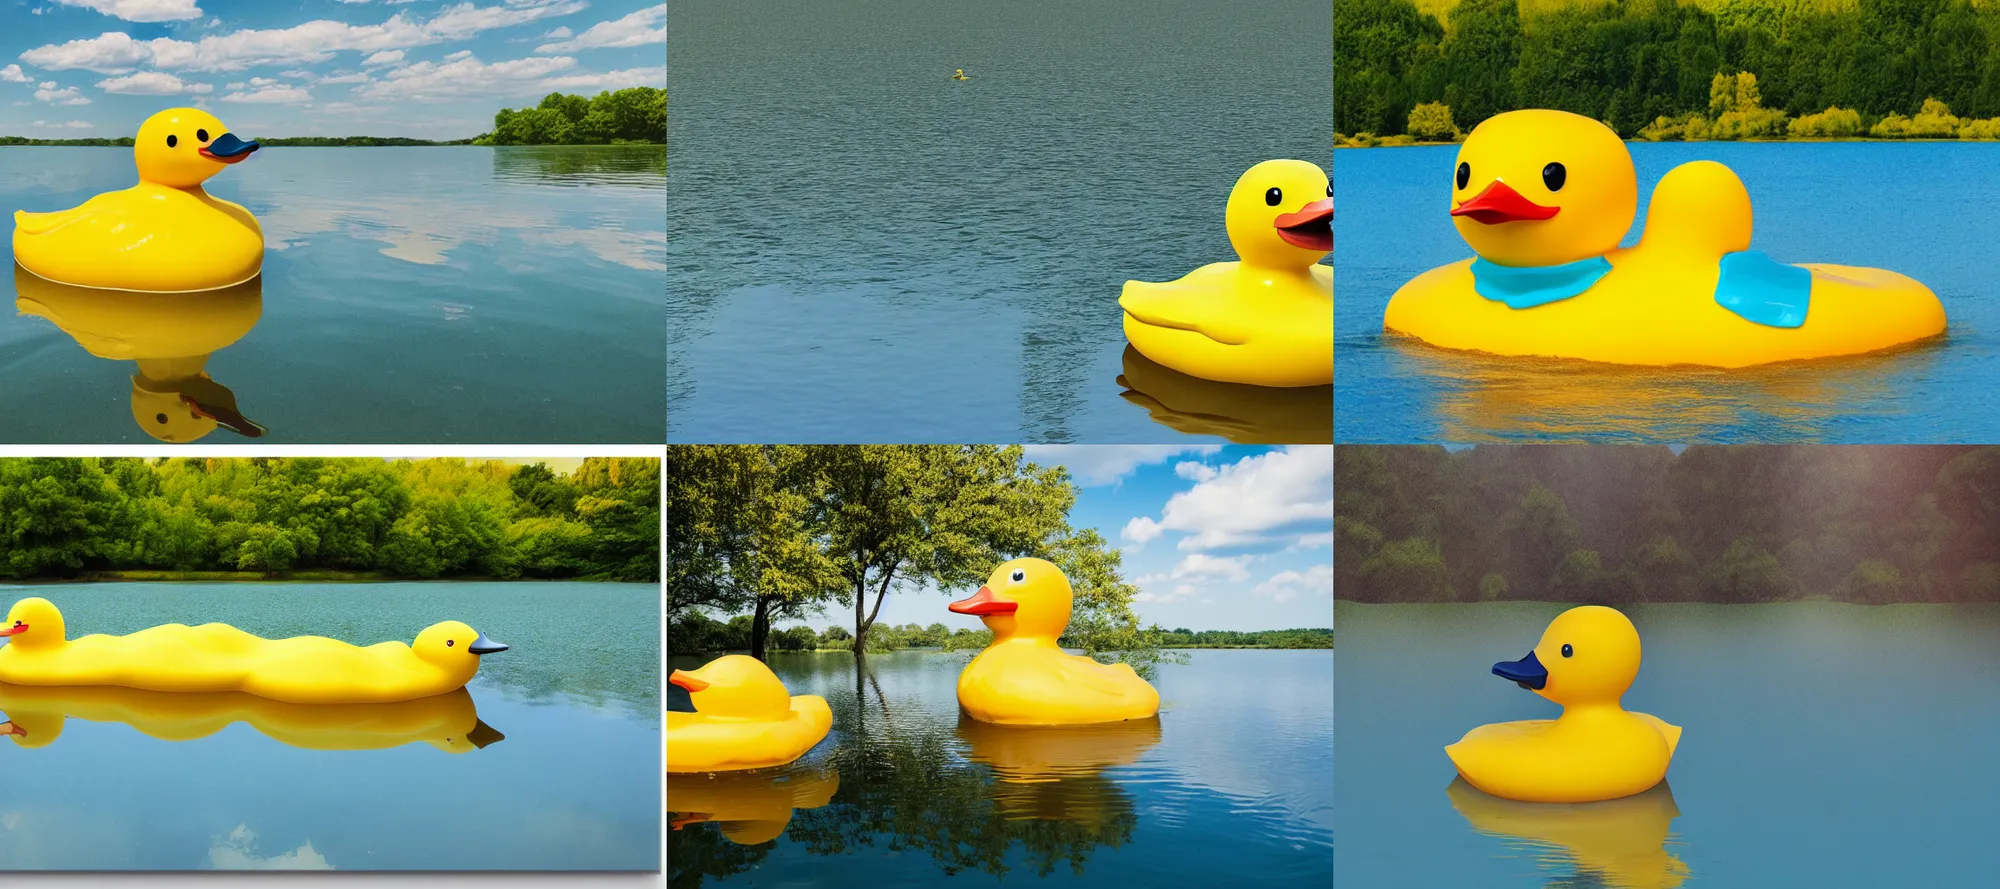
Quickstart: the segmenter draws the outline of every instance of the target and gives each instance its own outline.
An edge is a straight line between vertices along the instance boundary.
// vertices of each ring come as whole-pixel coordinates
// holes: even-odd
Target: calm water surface
[[[1445,214],[1455,148],[1438,146],[1336,152],[1336,354],[1338,433],[1342,442],[1533,440],[1900,443],[1987,442],[2000,437],[2000,399],[1988,382],[2000,374],[2000,277],[1990,260],[1992,233],[2000,230],[2000,207],[1965,183],[1982,180],[2000,155],[2000,146],[1984,143],[1671,143],[1631,145],[1642,189],[1640,219],[1653,186],[1672,166],[1706,158],[1730,165],[1747,185],[1756,210],[1754,246],[1785,262],[1819,261],[1893,269],[1927,283],[1942,299],[1951,322],[1948,340],[1897,353],[1737,371],[1608,367],[1580,362],[1494,359],[1447,351],[1381,335],[1382,314],[1394,290],[1423,271],[1472,256]],[[1626,242],[1635,244],[1642,226],[1635,224]]]
[[[1117,299],[1124,280],[1172,280],[1205,263],[1233,259],[1221,217],[1234,180],[1257,161],[1288,156],[1326,165],[1331,143],[1331,7],[1325,0],[1167,1],[1137,6],[1112,0],[940,4],[920,0],[850,3],[698,1],[675,4],[671,214],[669,427],[676,440],[794,442],[1157,442],[1163,437],[1248,435],[1258,441],[1330,440],[1330,394],[1325,388],[1272,397],[1210,387],[1126,354]],[[974,79],[952,82],[955,67]]]
[[[968,656],[912,651],[872,656],[858,679],[851,654],[773,654],[772,665],[794,694],[822,694],[834,709],[834,727],[827,739],[790,767],[724,776],[668,776],[670,886],[907,887],[950,885],[1201,886],[1223,885],[1327,886],[1333,865],[1332,655],[1325,651],[1196,651],[1189,664],[1162,666],[1162,711],[1157,719],[1090,727],[1014,729],[960,719],[955,683]],[[691,709],[685,692],[670,687],[669,709]],[[669,657],[671,668],[693,668],[706,657]]]
[[[0,869],[506,869],[657,869],[660,859],[659,588],[646,584],[518,583],[390,584],[104,584],[0,588],[5,603],[38,594],[60,606],[71,638],[91,633],[123,634],[166,623],[224,622],[267,638],[316,633],[358,644],[410,639],[431,622],[459,619],[512,648],[486,657],[466,694],[410,704],[329,709],[96,690],[0,688],[0,711],[31,733],[0,747],[8,777],[0,814]],[[308,749],[273,737],[335,738],[340,749]]]
[[[24,273],[0,276],[14,282],[0,330],[0,442],[149,443],[162,436],[177,442],[242,443],[252,439],[188,415],[181,395],[264,427],[270,443],[659,442],[666,356],[661,338],[665,236],[665,152],[655,148],[270,148],[210,179],[212,193],[242,204],[258,216],[268,245],[262,276],[250,286],[201,296],[107,294],[54,286]],[[57,210],[136,181],[130,148],[9,148],[0,167],[0,209]]]
[[[1337,885],[1380,887],[1528,887],[1817,886],[1976,886],[2000,863],[1991,837],[2000,826],[2000,766],[1993,761],[1991,740],[2000,729],[2000,609],[1992,606],[1789,604],[1752,606],[1670,605],[1627,608],[1645,640],[1645,663],[1624,704],[1685,728],[1665,787],[1638,797],[1584,807],[1511,804],[1454,784],[1455,771],[1442,749],[1479,724],[1556,716],[1558,706],[1489,674],[1492,663],[1522,657],[1564,605],[1538,604],[1362,606],[1337,602],[1340,734]]]

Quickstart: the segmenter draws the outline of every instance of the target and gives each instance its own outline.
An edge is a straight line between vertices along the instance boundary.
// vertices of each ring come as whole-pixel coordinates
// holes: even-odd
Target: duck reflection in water
[[[1690,874],[1686,864],[1668,852],[1671,821],[1680,814],[1668,784],[1664,781],[1644,793],[1607,801],[1575,804],[1519,802],[1490,796],[1460,778],[1456,778],[1447,790],[1452,806],[1480,833],[1521,842],[1539,852],[1543,868],[1571,870],[1575,874],[1551,878],[1550,889],[1597,884],[1615,889],[1674,889],[1685,882]]]
[[[478,718],[472,697],[463,689],[422,699],[394,703],[318,705],[281,702],[242,693],[171,693],[112,687],[45,687],[0,684],[0,708],[10,719],[11,739],[18,747],[39,748],[56,742],[70,717],[91,722],[122,723],[156,739],[179,742],[208,737],[239,721],[286,745],[315,750],[362,750],[385,749],[422,742],[456,755],[504,741],[504,736]]]
[[[246,437],[262,437],[266,429],[240,414],[233,391],[209,378],[204,368],[212,354],[238,341],[260,321],[263,275],[229,288],[195,293],[137,293],[79,287],[44,280],[16,264],[14,271],[18,312],[50,321],[95,357],[137,363],[130,396],[134,420],[153,438],[172,444],[199,440],[221,426]]]
[[[721,834],[735,844],[749,846],[774,840],[783,834],[796,809],[815,809],[829,805],[839,786],[838,772],[831,768],[802,769],[788,768],[669,776],[666,803],[671,830],[680,830],[704,822],[716,822]]]
[[[1153,362],[1128,344],[1123,355],[1123,372],[1116,382],[1127,389],[1120,396],[1147,410],[1154,421],[1183,433],[1215,435],[1237,443],[1274,444],[1329,444],[1333,437],[1332,386],[1273,388],[1213,381],[1187,375]]]
[[[1011,726],[983,722],[961,714],[957,731],[967,746],[966,759],[990,766],[995,779],[989,791],[997,814],[1008,820],[1056,820],[1091,825],[1108,825],[1134,818],[1134,802],[1103,771],[1133,764],[1160,741],[1159,717],[1105,723],[1065,726]]]

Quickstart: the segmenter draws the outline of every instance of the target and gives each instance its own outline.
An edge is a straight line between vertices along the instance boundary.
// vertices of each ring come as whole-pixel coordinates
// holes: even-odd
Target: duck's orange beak
[[[10,722],[0,723],[0,730],[4,730],[5,734],[27,737],[28,734],[26,730]]]
[[[671,684],[684,688],[691,693],[703,691],[709,687],[711,683],[693,676],[683,671],[675,670],[670,675],[669,680]]]
[[[8,627],[0,627],[0,636],[10,636],[24,632],[29,629],[29,625],[17,622],[13,625]]]
[[[995,614],[1012,614],[1018,609],[1018,602],[997,599],[989,588],[982,586],[972,597],[949,604],[948,610],[956,613],[980,616]]]
[[[1333,199],[1329,197],[1309,204],[1297,212],[1280,215],[1273,222],[1280,238],[1297,247],[1318,252],[1329,252],[1334,248],[1331,222],[1333,215]]]
[[[1477,195],[1451,211],[1451,216],[1467,216],[1483,224],[1492,225],[1516,221],[1545,220],[1558,214],[1560,208],[1539,205],[1521,195],[1502,181],[1496,180]]]

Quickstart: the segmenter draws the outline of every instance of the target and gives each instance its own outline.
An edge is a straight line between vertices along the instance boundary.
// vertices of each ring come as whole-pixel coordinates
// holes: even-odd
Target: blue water
[[[1666,781],[1679,817],[1605,826],[1630,808],[1600,810],[1598,835],[1580,848],[1503,830],[1477,831],[1446,794],[1456,772],[1441,749],[1481,723],[1554,717],[1557,706],[1490,674],[1491,664],[1523,656],[1561,604],[1364,605],[1336,602],[1339,742],[1337,886],[1614,887],[1673,886],[1667,861],[1619,870],[1581,867],[1578,859],[1613,848],[1631,854],[1646,841],[1685,871],[1687,886],[1972,886],[1987,882],[1997,860],[1992,841],[2000,776],[1991,741],[2000,728],[2000,609],[1991,606],[1794,604],[1637,606],[1626,609],[1645,640],[1645,661],[1624,705],[1683,726],[1684,733]],[[1547,817],[1532,809],[1511,811],[1517,819]]]
[[[359,870],[655,870],[660,864],[659,588],[649,584],[527,583],[256,584],[120,584],[0,586],[0,608],[34,594],[61,607],[70,636],[126,633],[165,623],[225,622],[267,638],[316,633],[360,644],[409,639],[430,623],[456,618],[512,648],[486,657],[468,690],[479,720],[504,739],[450,753],[428,736],[388,749],[312,750],[279,742],[241,721],[190,741],[164,741],[122,721],[91,721],[72,712],[44,747],[0,742],[6,782],[0,797],[0,870],[164,870],[265,868]]]
[[[670,884],[676,888],[762,886],[824,889],[1018,885],[1208,887],[1220,885],[1329,886],[1333,864],[1332,660],[1331,651],[1193,651],[1189,665],[1163,665],[1159,720],[1094,727],[1008,728],[959,719],[955,682],[969,656],[917,651],[872,655],[859,682],[850,653],[773,654],[772,665],[794,694],[822,694],[834,711],[829,737],[791,767],[718,779],[697,775],[668,775]],[[807,782],[824,788],[811,807],[765,813],[765,820],[790,819],[759,834],[740,822],[759,795]],[[714,823],[700,812],[731,805],[740,823]],[[671,656],[668,666],[691,669],[707,657]],[[669,709],[689,709],[686,693],[670,687]]]
[[[248,207],[259,218],[268,247],[261,276],[247,291],[225,298],[128,294],[66,299],[32,276],[22,285],[0,268],[0,443],[155,443],[144,424],[163,408],[134,396],[135,376],[149,376],[154,390],[233,400],[239,414],[269,431],[257,439],[207,425],[201,443],[659,443],[666,362],[663,334],[666,179],[661,147],[466,148],[269,148],[209,180],[210,192]],[[0,151],[0,209],[60,210],[136,181],[130,148],[15,148]]]
[[[1254,163],[1284,156],[1326,164],[1331,142],[1331,5],[1324,0],[1166,1],[1137,6],[1116,0],[820,3],[809,0],[692,0],[675,5],[669,268],[669,437],[684,442],[1141,442],[1246,436],[1258,441],[1329,441],[1329,395],[1324,388],[1275,399],[1211,393],[1199,382],[1128,363],[1117,300],[1125,280],[1171,281],[1206,263],[1233,259],[1221,218],[1232,183]]]
[[[1641,217],[1626,241],[1635,244],[1651,188],[1673,165],[1707,158],[1729,164],[1747,184],[1755,209],[1754,247],[1783,262],[1831,262],[1896,270],[1928,284],[1943,300],[1951,325],[1947,341],[1896,353],[1739,371],[1637,368],[1472,356],[1381,336],[1381,316],[1393,291],[1420,272],[1472,256],[1445,214],[1455,149],[1450,146],[1336,151],[1336,410],[1338,440],[1359,443],[1516,441],[1968,443],[2000,440],[2000,399],[1990,381],[2000,377],[2000,273],[1994,270],[1991,232],[2000,231],[2000,208],[1977,187],[2000,159],[2000,145],[1953,143],[1639,143],[1631,145],[1642,189]]]

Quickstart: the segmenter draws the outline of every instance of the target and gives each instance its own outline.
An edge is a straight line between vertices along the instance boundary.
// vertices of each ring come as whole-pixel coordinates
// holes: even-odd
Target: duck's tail
[[[53,230],[71,219],[75,211],[62,211],[50,213],[32,213],[17,210],[14,215],[17,233],[29,235],[38,235]]]
[[[1682,734],[1682,728],[1668,723],[1652,715],[1643,713],[1633,713],[1632,715],[1640,718],[1654,726],[1660,732],[1667,742],[1669,749],[1669,757],[1671,757],[1677,748],[1677,744]]]

